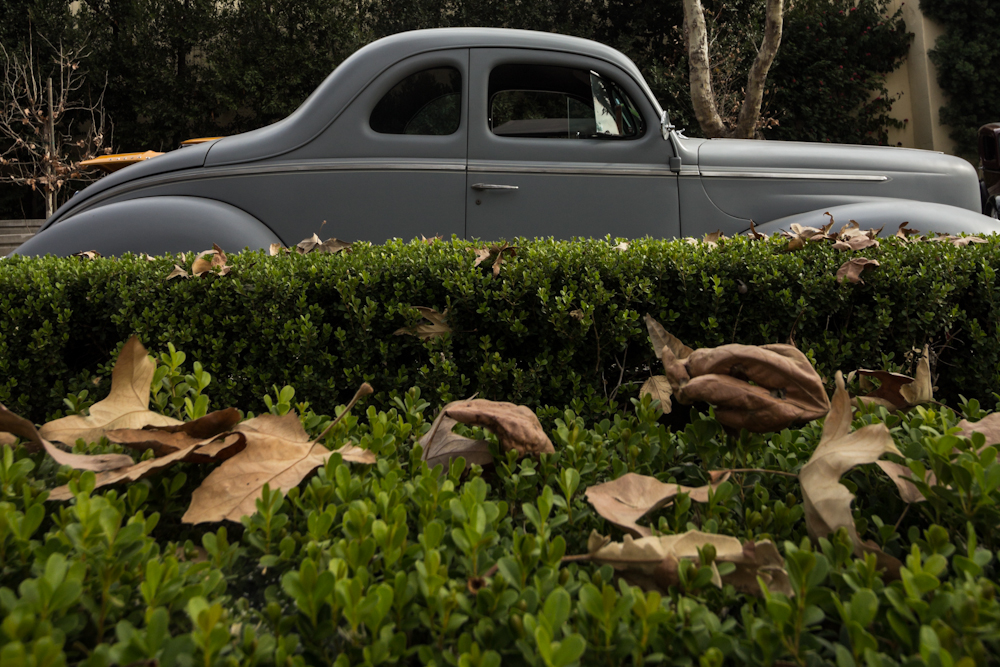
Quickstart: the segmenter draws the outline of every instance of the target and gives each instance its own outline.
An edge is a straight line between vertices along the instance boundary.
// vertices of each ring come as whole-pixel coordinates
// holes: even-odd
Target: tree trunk
[[[684,18],[684,28],[689,61],[690,94],[696,118],[704,135],[709,138],[723,137],[754,138],[760,111],[766,77],[780,45],[784,0],[767,0],[764,38],[749,74],[743,103],[735,127],[729,129],[719,114],[712,86],[707,30],[701,0],[683,0]]]
[[[707,30],[701,0],[683,0],[684,20],[684,31],[688,49],[689,65],[690,94],[696,118],[703,133],[709,138],[725,136],[727,130],[718,112],[712,87],[710,60],[708,46]]]
[[[766,18],[764,38],[750,71],[744,100],[734,134],[735,138],[754,138],[760,111],[766,78],[780,45],[782,32],[783,0],[767,0],[766,9]]]

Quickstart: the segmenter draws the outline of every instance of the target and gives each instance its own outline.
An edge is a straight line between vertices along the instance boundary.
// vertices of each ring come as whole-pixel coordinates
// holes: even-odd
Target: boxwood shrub
[[[637,395],[640,384],[658,368],[641,319],[648,312],[691,347],[795,341],[825,377],[860,367],[910,370],[913,350],[929,343],[935,355],[937,396],[955,405],[960,395],[987,398],[1000,387],[1000,292],[997,281],[1000,240],[959,248],[947,243],[889,241],[857,253],[840,253],[821,243],[783,254],[784,241],[736,238],[715,247],[681,241],[637,240],[621,251],[614,240],[516,241],[494,277],[490,260],[475,268],[474,245],[463,241],[398,242],[381,245],[355,244],[353,252],[335,255],[243,253],[230,257],[230,275],[165,280],[175,263],[189,266],[193,256],[41,259],[11,258],[0,261],[0,402],[38,422],[60,410],[64,395],[88,389],[93,398],[108,391],[111,353],[135,332],[153,353],[172,341],[213,374],[213,409],[233,405],[259,410],[261,396],[288,383],[316,407],[345,402],[363,380],[375,386],[377,406],[415,386],[434,404],[475,394],[533,406],[567,406],[593,417],[611,413]],[[453,333],[428,340],[394,333],[422,321],[414,305],[444,310]],[[881,266],[864,272],[864,284],[837,283],[835,271],[852,254],[876,258]]]

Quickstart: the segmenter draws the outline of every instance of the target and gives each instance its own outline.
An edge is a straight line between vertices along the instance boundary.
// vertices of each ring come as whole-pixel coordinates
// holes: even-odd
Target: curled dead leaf
[[[488,449],[484,441],[479,441],[454,434],[450,429],[457,423],[484,427],[496,435],[503,451],[516,450],[521,456],[555,452],[554,448],[536,416],[529,408],[505,402],[498,402],[485,399],[471,399],[446,404],[430,429],[420,442],[424,449],[423,460],[437,464],[449,462],[459,456],[465,456],[467,463],[487,461]]]
[[[900,224],[896,233],[895,237],[900,239],[905,242],[907,242],[909,237],[920,233],[919,230],[908,228],[909,221],[905,221]]]
[[[124,428],[140,428],[148,425],[157,426],[168,426],[182,424],[179,420],[148,410],[150,387],[155,369],[155,363],[147,356],[147,351],[136,336],[132,336],[125,344],[115,364],[112,374],[111,391],[106,398],[90,407],[88,416],[72,415],[46,423],[39,431],[41,438],[71,444],[82,438],[86,442],[97,442],[107,431]]]
[[[614,246],[613,245],[613,249],[623,252],[629,248],[630,244],[627,242],[623,241]]]
[[[758,232],[756,229],[754,221],[751,218],[750,223],[750,228],[747,234],[753,241],[762,240],[766,238],[766,236]]]
[[[672,502],[676,496],[686,492],[693,502],[707,503],[709,499],[709,491],[715,489],[732,474],[728,471],[711,471],[710,476],[710,484],[698,487],[688,487],[673,483],[664,483],[652,477],[629,472],[617,479],[590,487],[586,490],[585,495],[598,514],[614,525],[635,537],[647,537],[652,534],[650,528],[637,524],[638,520]]]
[[[223,276],[227,275],[230,271],[231,267],[227,265],[227,257],[225,253],[217,244],[213,244],[213,249],[199,253],[192,264],[191,273],[194,276],[199,276],[211,272]]]
[[[452,332],[451,328],[446,324],[447,312],[447,308],[442,314],[432,308],[420,306],[416,306],[415,308],[425,320],[431,324],[423,323],[418,324],[411,327],[404,327],[395,331],[393,335],[413,335],[418,337],[422,340],[438,337],[444,334]]]
[[[864,270],[869,267],[876,267],[880,265],[879,261],[861,257],[856,257],[847,261],[840,267],[836,273],[837,282],[842,282],[846,279],[853,284],[859,283],[864,284],[861,275]]]
[[[289,250],[283,246],[279,243],[270,243],[268,251],[269,256],[276,256],[281,254]]]
[[[857,399],[866,404],[883,406],[890,410],[906,410],[917,405],[933,402],[933,388],[930,370],[930,352],[929,345],[925,345],[918,362],[914,377],[878,370],[860,369],[856,372],[863,378],[874,378],[880,381],[880,387]]]
[[[728,239],[719,229],[717,231],[705,234],[703,238],[703,243],[713,248],[717,247],[724,244],[724,241]]]
[[[75,253],[71,256],[78,257],[82,259],[93,260],[102,257],[100,253],[95,250],[91,250],[87,251],[83,251]]]
[[[984,448],[995,445],[1000,444],[1000,412],[993,412],[977,422],[970,422],[965,419],[961,420],[957,425],[959,431],[955,434],[964,437],[971,437],[973,433],[978,432],[983,434],[985,438]]]
[[[652,345],[658,359],[662,359],[662,351],[664,347],[668,347],[671,351],[676,359],[680,360],[684,360],[691,356],[694,350],[684,344],[677,338],[665,330],[662,325],[647,313],[644,318]]]
[[[175,263],[174,269],[170,272],[166,278],[166,280],[171,280],[178,277],[183,278],[188,278],[190,277],[187,271],[182,267],[176,264]]]
[[[671,398],[673,390],[669,379],[663,375],[657,375],[649,378],[642,386],[640,390],[640,396],[644,396],[648,394],[655,400],[659,401],[659,407],[662,413],[667,414],[671,413],[672,405]]]
[[[803,496],[807,531],[814,540],[827,536],[841,528],[846,528],[855,546],[855,554],[859,556],[866,552],[874,553],[893,578],[898,577],[900,562],[869,542],[862,541],[858,535],[850,507],[855,496],[840,482],[841,477],[855,466],[876,462],[885,453],[900,455],[885,424],[872,424],[850,433],[852,414],[851,402],[846,390],[842,373],[838,371],[835,376],[836,388],[832,401],[832,407],[825,422],[819,444],[810,459],[802,468],[799,475]]]
[[[875,462],[890,478],[896,486],[903,501],[909,504],[923,502],[925,498],[918,488],[913,484],[912,480],[914,476],[908,466],[888,460],[880,460]],[[933,484],[933,473],[929,473],[932,480],[926,480],[929,484]]]

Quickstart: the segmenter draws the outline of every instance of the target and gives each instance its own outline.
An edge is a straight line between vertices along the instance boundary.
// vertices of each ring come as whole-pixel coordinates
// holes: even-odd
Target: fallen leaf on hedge
[[[17,437],[12,434],[4,432],[0,432],[0,446],[13,446],[17,441]]]
[[[742,553],[738,556],[717,557],[717,561],[733,563],[736,567],[735,571],[721,578],[723,583],[733,585],[736,590],[744,593],[760,596],[762,592],[758,578],[762,579],[770,592],[778,592],[790,597],[794,595],[784,561],[777,548],[769,539],[758,542],[749,541],[743,544]]]
[[[706,503],[709,499],[709,489],[715,489],[732,474],[728,471],[712,471],[710,474],[711,484],[698,487],[688,487],[673,483],[665,483],[651,477],[634,473],[627,473],[615,480],[589,487],[585,493],[586,498],[600,515],[611,523],[635,537],[647,537],[652,534],[650,528],[639,525],[637,521],[648,514],[667,505],[678,495],[685,493],[695,502]]]
[[[350,252],[352,246],[351,242],[343,241],[334,237],[329,238],[322,242],[315,232],[311,237],[302,241],[296,245],[296,251],[300,254],[318,253],[323,254],[335,254],[341,252]]]
[[[276,256],[286,251],[285,247],[278,243],[271,243],[269,246],[269,256]]]
[[[492,271],[494,278],[499,275],[501,266],[504,262],[504,255],[506,254],[512,257],[516,256],[517,248],[506,244],[493,246],[493,250],[498,254],[492,266]]]
[[[202,417],[191,421],[170,425],[155,425],[146,427],[170,433],[183,433],[196,439],[205,439],[231,430],[242,418],[239,411],[235,408],[227,408],[209,413]]]
[[[746,428],[753,432],[763,433],[780,430],[796,423],[804,423],[825,415],[829,410],[830,404],[821,380],[806,356],[793,346],[782,344],[751,346],[735,344],[697,350],[686,361],[686,369],[691,379],[674,394],[683,405],[703,401],[716,405],[715,416],[720,423],[734,429]]]
[[[417,306],[415,308],[425,320],[431,324],[422,323],[410,327],[404,327],[395,331],[393,335],[402,335],[406,334],[416,336],[423,340],[440,336],[447,333],[451,333],[451,329],[445,322],[447,315],[447,308],[442,314],[432,308]]]
[[[554,453],[554,448],[533,411],[526,407],[506,402],[499,402],[486,399],[472,399],[448,403],[435,420],[436,430],[433,426],[427,435],[435,434],[434,438],[425,437],[428,444],[424,448],[426,458],[437,447],[435,438],[443,438],[451,433],[450,429],[444,430],[442,422],[447,418],[463,424],[483,427],[496,435],[503,451],[515,450],[522,456],[528,454]]]
[[[847,261],[840,267],[836,273],[837,282],[843,282],[845,279],[854,284],[860,283],[864,285],[864,281],[860,277],[862,273],[867,267],[872,266],[876,267],[880,265],[879,261],[861,257],[856,257]]]
[[[667,414],[671,413],[672,405],[671,398],[673,389],[669,380],[665,375],[657,375],[649,378],[642,386],[640,390],[640,397],[647,394],[651,395],[653,399],[659,401],[659,407],[662,413]]]
[[[662,349],[667,346],[678,360],[684,360],[691,356],[694,350],[684,344],[677,338],[665,330],[663,326],[647,313],[644,318],[647,328],[648,334],[657,358],[662,360]]]
[[[929,346],[925,346],[917,365],[914,377],[884,371],[859,369],[858,374],[864,378],[870,377],[880,380],[880,386],[865,396],[858,398],[863,403],[883,406],[890,410],[905,410],[917,405],[933,402],[933,388],[930,371]]]
[[[25,446],[31,451],[36,451],[40,448],[45,450],[57,463],[82,470],[101,471],[119,468],[133,464],[133,460],[129,456],[121,454],[86,455],[74,454],[63,451],[44,438],[30,421],[15,414],[0,403],[0,431],[11,433],[29,442]]]
[[[467,248],[466,251],[473,252],[476,256],[473,266],[478,267],[482,262],[490,257],[491,251],[489,247],[484,247],[482,248]]]
[[[623,252],[627,250],[629,248],[630,244],[627,242],[623,241],[613,247],[613,249]]]
[[[169,456],[180,450],[195,447],[194,451],[185,459],[186,462],[201,463],[221,462],[235,455],[244,449],[246,445],[245,436],[239,433],[229,434],[224,438],[214,435],[201,439],[182,432],[171,433],[154,429],[119,429],[106,433],[110,442],[124,445],[136,451],[152,450],[155,457]]]
[[[750,227],[749,231],[747,235],[751,237],[752,240],[761,240],[766,238],[766,236],[758,232],[757,232],[754,221],[751,218],[750,223]]]
[[[925,345],[916,368],[914,382],[901,386],[898,391],[910,406],[933,402],[933,388],[930,371],[930,356],[929,345]]]
[[[575,309],[571,311],[570,310],[569,314],[572,318],[581,321],[585,318],[585,314],[583,310],[579,309]]]
[[[179,277],[184,278],[188,278],[190,277],[187,271],[182,267],[176,264],[175,263],[174,269],[170,272],[166,278],[166,280],[170,280]]]
[[[91,250],[87,251],[83,251],[75,253],[71,256],[78,257],[83,259],[92,260],[102,257],[100,253],[95,250]]]
[[[850,509],[854,496],[840,481],[841,477],[856,466],[875,462],[885,453],[900,455],[885,424],[872,424],[850,433],[852,414],[851,402],[846,390],[842,373],[838,371],[835,377],[836,387],[830,412],[825,422],[819,444],[810,459],[802,468],[799,475],[803,496],[807,531],[814,540],[827,536],[842,527],[846,528],[855,546],[855,553],[860,556],[866,552],[876,553],[881,564],[888,568],[891,575],[898,575],[899,561],[883,552],[872,543],[861,541]]]
[[[227,275],[231,269],[227,264],[227,257],[225,253],[217,244],[213,244],[213,249],[201,252],[195,259],[192,265],[191,272],[194,276],[200,276],[209,272],[214,272],[221,276]]]
[[[442,410],[432,425],[431,429],[420,439],[419,443],[423,449],[422,459],[431,469],[441,463],[446,472],[452,461],[460,456],[466,459],[466,469],[473,464],[484,465],[489,465],[493,463],[493,458],[489,451],[489,443],[484,440],[469,438],[455,433],[451,430],[458,422],[449,416]]]
[[[909,221],[905,221],[900,224],[895,236],[906,242],[908,241],[908,237],[913,235],[920,234],[919,230],[908,228]]]
[[[960,430],[955,434],[960,436],[970,438],[974,432],[982,433],[985,437],[984,448],[994,445],[1000,444],[1000,412],[995,412],[988,415],[979,421],[975,422],[970,422],[965,419],[961,420],[957,425]]]
[[[162,469],[182,460],[197,447],[193,445],[187,448],[179,450],[165,456],[135,463],[129,458],[131,465],[101,472],[95,475],[95,488],[123,482],[133,482],[158,472]],[[50,491],[48,500],[59,501],[72,499],[73,495],[66,484]]]
[[[717,247],[725,241],[727,237],[719,229],[715,232],[704,234],[703,243],[711,247]]]
[[[941,235],[940,235],[926,240],[933,242],[947,242],[957,247],[964,247],[971,243],[986,243],[988,240],[975,236]]]
[[[192,501],[181,522],[193,524],[226,520],[238,522],[242,516],[253,514],[264,484],[269,484],[271,489],[286,492],[297,485],[316,468],[324,463],[334,453],[315,441],[310,440],[295,412],[291,411],[282,416],[268,414],[259,416],[238,425],[235,430],[246,437],[246,448],[217,467],[192,494]],[[352,445],[346,445],[335,451],[346,461],[371,464],[376,461],[371,452]]]
[[[179,420],[148,410],[150,387],[155,370],[155,364],[147,355],[146,350],[137,337],[132,336],[124,346],[113,369],[110,394],[103,400],[89,407],[89,416],[72,415],[46,423],[39,431],[42,438],[72,444],[79,438],[87,442],[96,442],[108,431],[123,428],[140,428],[147,425],[166,426],[181,424]]]
[[[922,502],[926,499],[916,486],[910,481],[913,477],[913,473],[908,466],[888,460],[880,460],[875,462],[890,478],[896,486],[900,494],[901,499],[907,503],[917,503]],[[928,484],[933,485],[936,481],[932,472],[929,479],[927,480]]]
[[[792,238],[786,245],[779,250],[779,252],[785,253],[797,251],[805,247],[806,240],[797,236]]]
[[[712,568],[716,574],[712,581],[719,587],[728,582],[742,592],[757,595],[763,594],[756,579],[761,577],[771,590],[789,595],[793,593],[784,566],[784,562],[774,545],[768,541],[743,545],[734,537],[705,533],[693,530],[682,534],[634,539],[627,534],[622,542],[613,542],[593,531],[588,542],[589,561],[603,564],[610,564],[625,580],[646,590],[656,590],[668,595],[670,587],[679,585],[679,561],[683,559],[698,561],[698,550],[710,545],[715,549],[716,555]],[[721,562],[735,563],[737,569],[725,577],[720,577],[715,565]]]

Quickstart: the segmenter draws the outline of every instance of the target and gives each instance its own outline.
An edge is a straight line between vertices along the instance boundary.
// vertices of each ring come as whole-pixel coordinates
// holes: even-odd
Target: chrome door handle
[[[518,190],[518,186],[512,185],[489,184],[485,183],[477,183],[472,185],[472,189],[481,191],[484,190]]]

